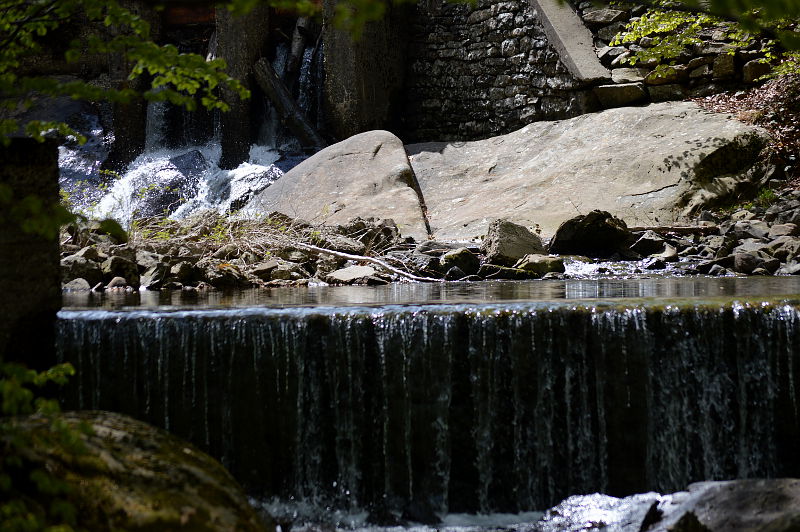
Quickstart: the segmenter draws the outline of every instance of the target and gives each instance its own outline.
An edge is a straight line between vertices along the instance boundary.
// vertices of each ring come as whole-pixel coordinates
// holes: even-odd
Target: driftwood
[[[257,82],[275,108],[281,120],[298,139],[304,148],[320,149],[328,145],[308,120],[303,112],[291,96],[288,90],[271,65],[266,59],[262,58],[254,64],[254,75]]]
[[[719,229],[717,225],[710,225],[708,226],[649,226],[629,227],[628,229],[632,232],[643,232],[649,230],[661,234],[665,233],[684,234],[699,234],[703,235],[716,234]]]
[[[390,265],[378,259],[371,257],[346,253],[332,250],[300,242],[292,242],[291,246],[334,256],[342,259],[366,262],[374,264],[390,272],[397,274],[409,280],[420,282],[442,282],[444,279],[417,276],[404,271]]]

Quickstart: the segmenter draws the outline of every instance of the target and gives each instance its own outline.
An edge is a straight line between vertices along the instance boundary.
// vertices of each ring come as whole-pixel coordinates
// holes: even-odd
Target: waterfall
[[[502,305],[437,305],[370,308],[320,308],[163,311],[62,311],[59,323],[60,359],[74,363],[78,372],[67,393],[68,407],[121,411],[166,428],[216,455],[252,492],[313,501],[340,508],[386,505],[397,510],[418,503],[438,512],[515,512],[547,508],[570,494],[600,492],[619,494],[654,490],[668,493],[697,480],[800,475],[796,443],[800,435],[797,392],[800,310],[794,305],[741,304],[619,307],[513,303]]]
[[[150,102],[147,111],[145,150],[119,175],[99,170],[113,140],[113,133],[103,129],[98,115],[86,112],[83,122],[90,124],[81,130],[90,140],[84,147],[69,143],[61,148],[59,161],[62,187],[69,196],[70,207],[76,212],[92,218],[115,218],[127,227],[137,218],[166,215],[176,218],[182,218],[198,210],[210,208],[225,213],[238,210],[252,197],[269,186],[284,173],[307,157],[301,150],[299,144],[280,123],[274,110],[267,103],[258,139],[251,148],[248,160],[234,170],[221,170],[218,165],[221,155],[218,134],[215,130],[213,113],[203,109],[190,112],[165,102]],[[321,118],[320,89],[321,59],[314,46],[305,49],[298,82],[299,88],[297,96],[303,109],[319,124]],[[276,50],[275,67],[281,73],[286,59],[287,47],[281,44]],[[214,55],[215,40],[211,38],[209,54]]]

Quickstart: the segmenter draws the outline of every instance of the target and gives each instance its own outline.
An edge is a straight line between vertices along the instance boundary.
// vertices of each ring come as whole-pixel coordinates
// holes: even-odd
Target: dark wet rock
[[[442,270],[447,271],[446,279],[449,278],[451,268],[458,268],[463,275],[459,278],[471,275],[476,274],[480,266],[480,258],[464,247],[447,252],[441,256],[440,263]]]
[[[780,268],[781,262],[779,259],[772,257],[764,257],[763,261],[759,267],[765,269],[768,273],[773,274]]]
[[[180,261],[172,266],[170,269],[170,276],[175,278],[178,282],[186,284],[194,282],[198,280],[197,270],[192,263],[185,261]]]
[[[411,501],[405,507],[402,514],[402,518],[408,521],[429,525],[438,525],[441,521],[429,503],[417,501]]]
[[[91,286],[87,280],[82,278],[77,278],[70,281],[63,285],[63,290],[68,291],[87,291],[91,290]]]
[[[445,275],[445,280],[452,281],[460,280],[465,278],[469,275],[462,270],[462,269],[457,266],[453,266],[448,269]]]
[[[385,503],[374,503],[368,506],[366,521],[371,524],[384,527],[399,527],[405,525],[389,508]]]
[[[134,217],[138,219],[171,214],[190,198],[196,196],[199,189],[201,175],[208,167],[208,163],[200,152],[196,150],[164,160],[153,162],[141,168],[139,172],[132,182],[132,191],[130,200],[134,207]]]
[[[650,258],[645,261],[643,265],[644,269],[649,270],[662,270],[666,268],[667,264],[665,260],[661,258]]]
[[[669,532],[713,532],[711,529],[702,524],[695,513],[691,511],[688,511],[681,516],[675,524],[670,527]]]
[[[157,290],[162,288],[163,284],[167,281],[169,274],[169,267],[166,265],[161,263],[157,263],[146,270],[140,277],[140,284],[141,288],[151,290]]]
[[[131,285],[138,286],[140,281],[138,266],[136,263],[121,256],[111,256],[102,263],[101,267],[104,281],[109,281],[113,278],[118,277],[122,277],[130,281]]]
[[[580,215],[562,223],[550,243],[550,253],[563,254],[583,255],[595,258],[607,258],[626,249],[630,243],[632,236],[624,221],[613,216],[609,212],[596,210],[586,215]]]
[[[650,229],[642,234],[630,248],[633,251],[643,256],[647,256],[663,252],[665,245],[665,239]]]
[[[81,441],[84,451],[79,453],[70,452],[64,440],[53,437],[50,419],[36,416],[14,420],[15,432],[0,434],[0,444],[7,449],[9,434],[23,434],[31,442],[25,449],[25,461],[21,467],[3,471],[22,476],[36,468],[50,472],[69,487],[69,491],[61,497],[78,510],[75,514],[77,528],[85,530],[166,530],[275,532],[274,524],[254,511],[241,488],[226,470],[215,460],[193,446],[162,430],[120,414],[105,412],[75,412],[58,415],[58,419]],[[17,497],[30,497],[27,501],[35,507],[50,504],[30,483],[14,482]],[[90,432],[82,431],[81,426],[89,427]]]
[[[85,246],[74,254],[75,256],[79,256],[87,259],[93,261],[97,262],[101,260],[101,255],[98,251],[95,246]]]
[[[732,267],[734,259],[732,255],[728,255],[723,257],[717,258],[710,260],[702,261],[696,265],[696,269],[701,273],[705,274],[710,272],[711,269],[715,266],[722,266],[723,268]]]
[[[237,288],[249,285],[247,278],[236,265],[226,262],[222,262],[214,260],[205,259],[198,262],[197,266],[204,271],[204,277],[205,281],[215,288],[222,289]]]
[[[368,280],[376,275],[376,270],[369,266],[350,266],[345,268],[337,270],[329,274],[325,277],[325,281],[332,284],[366,284]]]
[[[752,271],[761,266],[761,264],[765,261],[749,253],[735,253],[733,261],[733,270],[739,273],[750,274]]]
[[[531,232],[528,228],[505,219],[499,219],[492,222],[489,226],[487,234],[480,249],[486,256],[486,262],[503,266],[511,266],[520,259],[529,254],[547,254],[539,236]]]
[[[289,261],[279,260],[277,262],[277,266],[272,269],[269,274],[271,280],[298,280],[302,278],[310,277],[310,273],[303,268],[301,264]]]
[[[76,255],[71,255],[61,260],[61,274],[62,282],[65,283],[78,278],[83,278],[92,286],[102,281],[103,275],[100,266],[95,262],[84,257]]]
[[[541,276],[552,272],[561,273],[565,272],[564,262],[561,257],[555,257],[547,255],[540,255],[535,254],[531,255],[527,255],[514,264],[514,268],[520,269]]]

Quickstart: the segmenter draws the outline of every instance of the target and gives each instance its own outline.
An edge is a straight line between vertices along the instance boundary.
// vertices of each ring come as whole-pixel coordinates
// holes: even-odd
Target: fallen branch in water
[[[313,245],[300,242],[292,242],[290,246],[330,255],[347,260],[362,261],[371,263],[379,266],[390,272],[397,274],[409,280],[420,282],[442,282],[443,279],[424,277],[414,275],[392,266],[378,259],[361,255],[356,255],[332,250]]]

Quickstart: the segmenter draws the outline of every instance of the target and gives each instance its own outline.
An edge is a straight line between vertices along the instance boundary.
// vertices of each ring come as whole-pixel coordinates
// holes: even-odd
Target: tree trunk
[[[385,19],[367,23],[360,38],[356,41],[345,31],[334,28],[331,22],[337,0],[323,0],[324,27],[322,32],[324,59],[324,102],[326,126],[337,138],[345,138],[371,129],[391,129],[398,120],[399,106],[402,102],[405,76],[408,11],[414,6],[387,4]]]
[[[311,148],[318,150],[326,146],[326,142],[310,123],[300,108],[293,99],[288,90],[268,61],[263,58],[256,62],[254,70],[255,79],[267,97],[273,104],[281,120],[299,140],[303,148]]]
[[[59,249],[57,235],[49,238],[22,231],[20,215],[31,221],[25,213],[11,215],[11,209],[20,205],[22,199],[28,196],[36,196],[45,206],[54,205],[59,201],[57,142],[50,140],[40,144],[34,140],[17,138],[7,147],[0,147],[0,186],[13,194],[10,204],[0,203],[0,360],[21,362],[40,371],[55,364],[55,330],[56,314],[62,306]]]
[[[263,55],[268,29],[268,7],[260,6],[241,16],[234,16],[224,6],[216,9],[217,39],[217,55],[225,60],[228,65],[227,73],[240,81],[249,89],[253,88],[251,77],[253,66],[258,58]],[[220,128],[222,154],[219,167],[226,169],[232,169],[248,159],[250,147],[257,132],[257,110],[252,98],[244,101],[231,91],[222,89],[221,95],[231,108],[229,112],[221,113]]]

